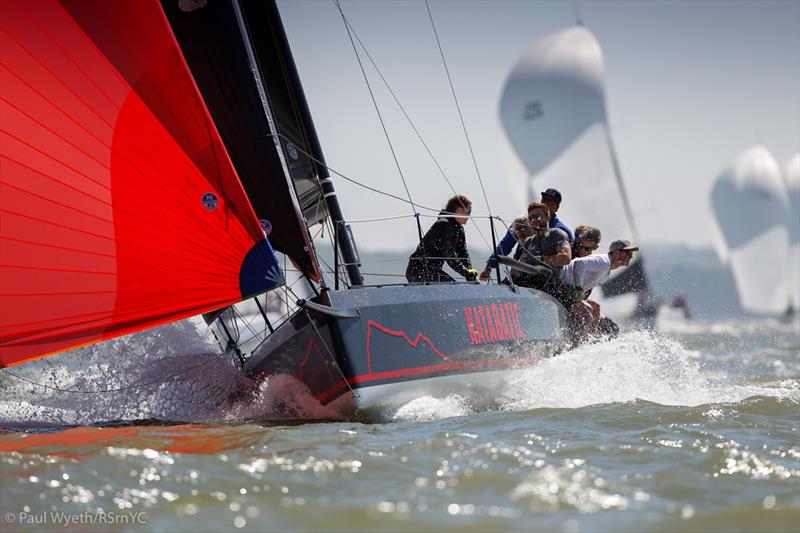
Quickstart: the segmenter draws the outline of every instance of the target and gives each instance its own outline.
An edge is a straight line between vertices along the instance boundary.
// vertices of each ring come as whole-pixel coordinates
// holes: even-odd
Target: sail
[[[540,200],[540,192],[552,186],[562,192],[563,200],[558,213],[560,218],[573,228],[584,223],[601,229],[605,244],[621,238],[637,241],[630,208],[621,179],[611,140],[606,111],[602,51],[594,35],[583,26],[575,26],[546,37],[531,46],[514,67],[505,85],[500,104],[500,117],[508,140],[529,176],[526,193],[530,201]],[[631,277],[624,285],[626,291],[640,292],[649,290],[643,265],[638,264],[640,275]],[[617,269],[611,279],[623,275],[626,269]]]
[[[784,164],[784,176],[788,198],[789,212],[790,265],[789,270],[791,281],[790,287],[794,309],[800,308],[800,152]]]
[[[771,153],[764,146],[755,146],[743,152],[728,168],[723,170],[712,187],[711,204],[718,233],[722,236],[723,256],[730,264],[742,307],[748,311],[760,313],[782,313],[787,307],[789,290],[788,251],[789,237],[786,192],[778,165]]]
[[[182,56],[159,3],[147,0],[42,0],[35,3],[13,0],[4,2],[0,30],[0,158],[0,365],[5,366],[122,335],[229,305],[281,283],[283,278],[275,257]]]
[[[615,296],[633,292],[638,292],[642,286],[646,286],[646,278],[642,261],[636,258],[630,264],[621,274],[610,279],[602,285],[602,293],[606,296]]]
[[[257,214],[268,230],[270,241],[275,249],[288,255],[309,278],[319,281],[320,273],[306,226],[322,221],[327,215],[318,178],[318,169],[311,158],[322,159],[315,149],[299,110],[306,103],[298,101],[298,81],[293,77],[294,65],[287,64],[282,27],[274,4],[270,2],[240,2],[218,1],[198,4],[184,11],[185,3],[164,0],[163,5],[187,61]]]

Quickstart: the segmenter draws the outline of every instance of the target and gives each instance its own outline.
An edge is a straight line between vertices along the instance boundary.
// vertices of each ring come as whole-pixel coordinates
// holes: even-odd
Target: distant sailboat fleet
[[[558,214],[572,225],[590,224],[602,230],[604,243],[620,237],[638,242],[635,222],[611,136],[606,105],[602,50],[595,36],[581,24],[542,38],[529,47],[513,68],[503,89],[499,114],[505,135],[504,152],[512,189],[523,192],[528,201],[538,200],[539,193],[548,187],[557,187],[566,198]],[[794,314],[800,305],[800,154],[796,155],[781,168],[766,147],[756,146],[746,151],[718,177],[712,192],[711,202],[716,222],[715,246],[721,260],[731,267],[742,308],[753,313]],[[636,294],[636,306],[612,304],[619,314],[655,318],[659,300],[653,296],[642,258],[629,265],[602,285],[603,297]]]
[[[715,247],[721,260],[731,268],[742,309],[754,313],[795,315],[800,300],[800,154],[796,155],[781,168],[769,150],[758,144],[746,150],[718,176],[711,193],[711,205],[716,225]]]

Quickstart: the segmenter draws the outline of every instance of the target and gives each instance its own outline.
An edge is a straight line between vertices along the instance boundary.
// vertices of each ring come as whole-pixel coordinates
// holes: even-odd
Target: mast
[[[358,256],[349,228],[346,224],[338,199],[322,150],[311,115],[276,3],[273,0],[267,3],[270,18],[274,23],[274,35],[278,42],[286,77],[289,80],[306,139],[309,144],[312,155],[312,163],[321,186],[325,203],[333,224],[336,229],[334,233],[344,261],[350,285],[358,286],[363,285],[363,278],[360,272]]]
[[[618,188],[622,199],[622,203],[625,213],[626,218],[631,230],[634,242],[641,244],[635,222],[631,206],[622,176],[616,152],[614,147],[608,122],[604,124],[608,141],[609,152]]]
[[[635,223],[631,206],[622,176],[621,171],[616,153],[611,136],[610,128],[608,122],[604,124],[606,132],[610,157],[619,191],[621,196],[626,218],[631,230],[634,241],[640,245],[641,243]],[[640,279],[635,283],[642,286],[642,290],[638,291],[640,298],[643,296],[645,302],[651,299],[652,295],[649,284],[649,281],[642,265],[643,261],[641,256],[637,258],[639,265],[639,270],[635,275]]]

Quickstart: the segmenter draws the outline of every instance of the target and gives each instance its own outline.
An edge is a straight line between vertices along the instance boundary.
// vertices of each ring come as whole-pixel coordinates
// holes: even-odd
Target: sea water
[[[1,511],[2,531],[201,531],[250,530],[295,531],[449,530],[466,531],[799,531],[800,522],[800,326],[771,320],[714,324],[668,323],[658,332],[631,332],[611,341],[587,345],[522,370],[492,402],[496,410],[485,411],[475,407],[486,403],[456,396],[419,398],[390,413],[379,423],[321,423],[286,425],[251,422],[277,415],[325,415],[320,406],[303,405],[295,386],[280,378],[255,386],[214,353],[212,342],[187,321],[180,351],[158,334],[117,342],[114,358],[88,349],[77,362],[56,358],[16,367],[1,376],[0,419]]]

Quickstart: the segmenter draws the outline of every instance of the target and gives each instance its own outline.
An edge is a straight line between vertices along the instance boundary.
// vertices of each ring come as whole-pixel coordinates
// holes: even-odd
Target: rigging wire
[[[386,127],[384,121],[367,76],[362,62],[353,38],[350,27],[341,7],[339,0],[333,0],[340,14],[345,25],[346,30],[360,68],[369,92],[379,120],[397,168],[410,203],[414,212],[416,213],[416,207],[411,195],[401,167]],[[421,241],[422,235],[419,236]]]
[[[431,150],[407,112],[389,83],[367,49],[348,19],[342,15],[346,24],[369,60],[371,64],[380,78],[420,142],[427,152],[436,167],[454,195],[459,194]],[[488,241],[476,222],[471,221],[486,245]],[[462,202],[462,207],[467,208]]]
[[[325,340],[307,309],[303,309],[308,320],[326,351],[328,355],[329,359],[337,369],[343,381],[350,392],[355,398],[356,394],[352,388],[348,379],[347,379],[337,361],[337,359]],[[292,291],[293,296],[297,299],[297,295]],[[354,415],[358,416],[358,407]]]
[[[340,275],[340,272],[335,269],[327,265],[322,257],[318,255],[317,258],[318,262],[322,262],[333,272],[334,280],[334,285],[336,288],[336,280],[349,289],[349,280],[344,276]],[[324,221],[329,230],[329,237],[332,250],[338,251],[338,252],[341,257],[341,249],[337,245],[335,241],[336,232],[332,222],[329,217]],[[344,266],[344,262],[343,260],[339,262],[339,266]]]
[[[476,173],[490,216],[492,215],[491,207],[487,197],[484,185],[478,166],[474,152],[467,130],[462,113],[447,64],[433,18],[430,9],[428,0],[425,0],[425,3],[434,34],[451,90],[458,113],[469,150]]]
[[[322,166],[334,174],[351,183],[376,193],[389,197],[418,208],[433,212],[438,212],[441,210],[410,201],[409,200],[367,185],[345,175],[317,159],[311,154],[305,151],[298,146],[294,146],[297,150],[305,155],[314,162]],[[279,134],[270,134],[270,136],[274,135],[287,140],[289,139],[282,134],[278,133]]]

